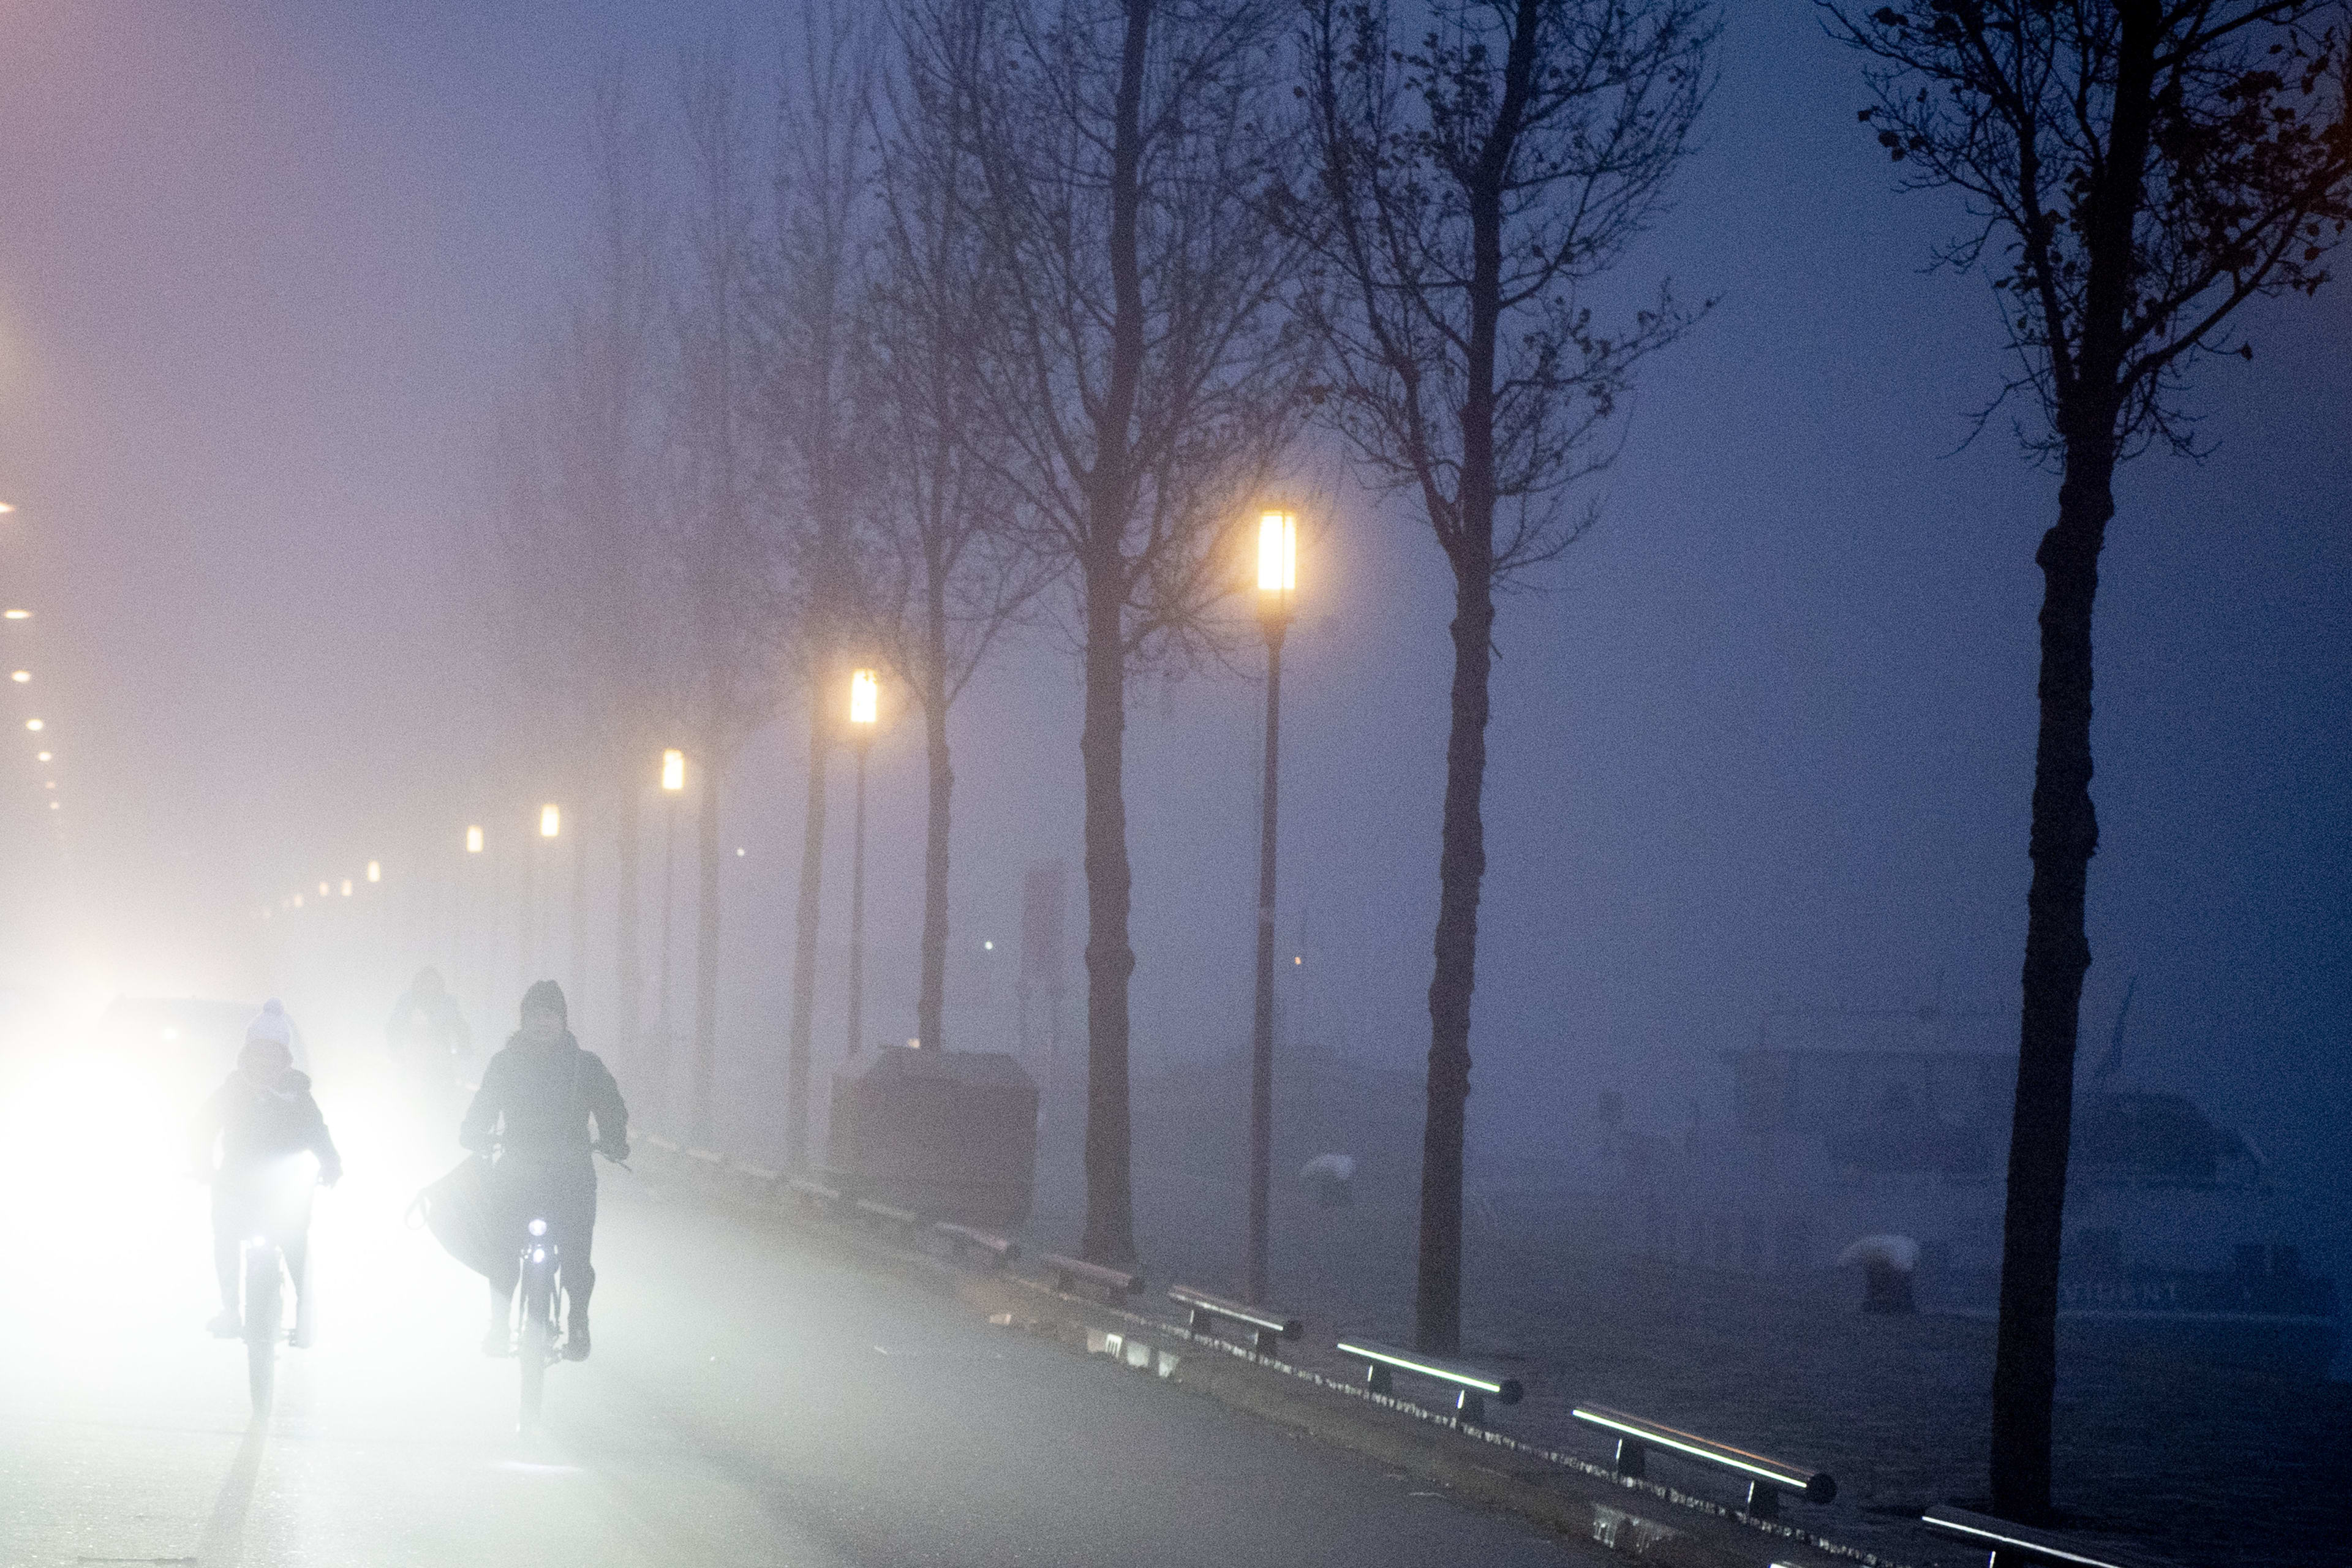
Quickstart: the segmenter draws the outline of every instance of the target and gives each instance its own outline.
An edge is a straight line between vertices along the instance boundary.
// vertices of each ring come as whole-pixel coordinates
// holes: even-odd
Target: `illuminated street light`
[[[1295,513],[1284,507],[1262,511],[1258,542],[1259,612],[1268,654],[1255,984],[1247,1234],[1244,1300],[1253,1303],[1264,1301],[1266,1290],[1270,1189],[1274,956],[1276,875],[1278,741],[1281,655],[1297,584],[1297,521]]]
[[[466,851],[469,854],[481,854],[484,848],[484,829],[478,826],[469,826],[466,830],[465,844]]]
[[[18,684],[27,683],[32,679],[29,670],[18,669],[11,672],[11,679]]]
[[[11,513],[16,509],[11,504],[0,500],[0,516]]]
[[[660,786],[664,791],[675,793],[684,789],[685,756],[681,749],[666,749],[662,754]]]
[[[37,732],[45,729],[45,721],[37,717],[26,720],[25,727],[28,731]]]
[[[0,618],[14,621],[19,621],[30,618],[31,611],[21,608],[11,607],[5,610],[0,610]]]
[[[331,890],[329,883],[323,880],[318,886],[319,896],[325,897],[331,896]]]
[[[851,679],[849,716],[852,748],[856,761],[855,801],[851,931],[847,1010],[847,1052],[854,1056],[861,1049],[866,761],[878,716],[878,677],[870,668],[854,670]]]
[[[53,752],[45,750],[37,752],[37,761],[46,763],[53,760]]]
[[[371,883],[379,883],[382,879],[382,873],[380,862],[372,860],[367,863],[365,870],[365,879]]]
[[[352,897],[353,890],[353,885],[351,879],[341,879],[340,885],[341,896],[347,898]]]
[[[561,813],[558,805],[551,803],[541,805],[539,830],[541,837],[551,839],[559,837],[561,830]]]
[[[298,909],[304,907],[304,896],[299,892],[292,896],[292,906]]]

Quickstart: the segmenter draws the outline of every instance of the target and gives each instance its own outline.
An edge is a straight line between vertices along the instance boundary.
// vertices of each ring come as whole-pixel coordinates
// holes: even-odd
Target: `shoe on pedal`
[[[207,1331],[217,1339],[236,1339],[242,1336],[243,1325],[237,1310],[233,1308],[225,1308],[207,1323]]]

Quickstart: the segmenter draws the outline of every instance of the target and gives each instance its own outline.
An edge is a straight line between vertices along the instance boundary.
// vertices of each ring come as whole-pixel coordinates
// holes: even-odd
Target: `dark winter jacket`
[[[460,1126],[459,1142],[467,1148],[485,1152],[495,1143],[509,1156],[542,1163],[587,1166],[592,1142],[602,1143],[609,1156],[619,1160],[627,1154],[627,1112],[614,1078],[597,1056],[581,1048],[568,1031],[559,1042],[539,1046],[517,1035],[488,1062],[479,1088]]]
[[[290,1068],[272,1084],[257,1084],[242,1071],[233,1072],[204,1104],[194,1128],[194,1155],[199,1170],[213,1171],[215,1145],[219,1152],[218,1175],[231,1180],[257,1172],[273,1163],[308,1151],[317,1156],[320,1178],[331,1184],[341,1177],[341,1160],[312,1094],[310,1076]]]

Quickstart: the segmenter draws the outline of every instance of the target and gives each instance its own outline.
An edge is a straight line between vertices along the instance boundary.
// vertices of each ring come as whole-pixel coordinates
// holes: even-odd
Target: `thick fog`
[[[490,413],[525,374],[587,226],[583,124],[594,72],[620,58],[651,110],[667,112],[679,51],[729,25],[721,5],[114,2],[0,6],[0,596],[36,614],[0,626],[10,669],[0,788],[0,982],[21,992],[288,997],[373,1028],[405,977],[513,880],[454,893],[467,823],[520,841],[541,788],[512,746],[537,699],[500,665],[482,532]],[[1473,1150],[1570,1157],[1610,1088],[1641,1125],[1679,1127],[1772,1002],[2014,1005],[2023,941],[2041,533],[2054,515],[2055,478],[2021,459],[2005,410],[1967,438],[2009,370],[1985,282],[1925,268],[1963,218],[1948,200],[1894,195],[1855,68],[1797,6],[1748,5],[1731,15],[1704,149],[1630,279],[1719,301],[1687,342],[1647,365],[1598,528],[1500,618],[1471,1108]],[[2352,294],[2339,285],[2247,321],[2254,354],[2200,373],[2202,463],[2150,454],[2127,467],[2102,571],[2085,1060],[2137,975],[2126,1069],[2250,1134],[2339,1261],[2352,1109],[2352,461],[2345,444]],[[1285,1038],[1404,1068],[1426,1051],[1451,582],[1416,509],[1341,485],[1307,549],[1285,688],[1281,949]],[[1136,688],[1129,732],[1137,1075],[1232,1054],[1248,1040],[1262,654],[1244,638],[1231,668]],[[1044,627],[1013,644],[959,706],[950,1043],[1009,1046],[1024,868],[1066,860],[1079,943],[1078,671],[1063,638]],[[780,1093],[806,745],[803,715],[780,692],[777,716],[727,774],[720,1039],[730,1134],[759,1148]],[[902,718],[871,759],[866,1035],[911,1036],[922,862],[921,727]],[[821,1068],[842,1051],[847,761],[836,762],[816,1032]],[[354,897],[340,944],[289,935],[285,896],[358,876],[373,858],[387,879]],[[585,819],[597,952],[609,950],[609,826]],[[748,5],[732,20],[745,59],[765,68],[772,20]],[[613,1002],[593,962],[579,1013],[587,1044]],[[509,1026],[513,996],[475,986],[478,1030]],[[690,834],[681,833],[679,941],[690,927]],[[551,931],[565,929],[569,880],[542,891]],[[1064,1037],[1082,1037],[1075,963]]]

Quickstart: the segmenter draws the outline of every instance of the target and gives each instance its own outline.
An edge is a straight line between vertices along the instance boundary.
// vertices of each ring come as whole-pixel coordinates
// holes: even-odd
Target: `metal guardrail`
[[[1813,1471],[1605,1406],[1579,1405],[1571,1412],[1573,1418],[1610,1432],[1616,1437],[1615,1470],[1623,1477],[1643,1478],[1647,1450],[1656,1448],[1732,1470],[1749,1482],[1744,1512],[1757,1518],[1777,1517],[1780,1494],[1785,1489],[1815,1503],[1827,1503],[1836,1497],[1835,1480],[1828,1473]]]
[[[1437,1382],[1454,1389],[1454,1411],[1462,1420],[1485,1424],[1485,1398],[1491,1395],[1506,1406],[1520,1402],[1524,1388],[1517,1379],[1494,1376],[1471,1363],[1434,1357],[1364,1339],[1341,1339],[1335,1347],[1339,1353],[1368,1363],[1366,1387],[1373,1393],[1391,1394],[1393,1373],[1402,1372]]]
[[[932,1229],[949,1240],[959,1254],[968,1249],[977,1251],[989,1258],[991,1268],[999,1267],[1020,1257],[1019,1243],[1010,1238],[955,1222],[938,1221],[933,1223]]]
[[[861,1215],[911,1229],[921,1226],[925,1223],[920,1215],[913,1211],[872,1199],[860,1198],[854,1201],[852,1206]]]
[[[1988,1551],[1987,1568],[2023,1568],[2027,1564],[2056,1564],[2070,1568],[2134,1568],[2144,1560],[2091,1554],[2059,1535],[1948,1505],[1937,1505],[1922,1515],[1922,1521],[1932,1529],[1945,1531]]]
[[[1057,1289],[1065,1290],[1078,1283],[1090,1284],[1111,1292],[1118,1299],[1133,1295],[1143,1289],[1145,1281],[1141,1272],[1132,1273],[1057,1254],[1039,1254],[1037,1261],[1049,1271]]]
[[[1300,1319],[1282,1317],[1182,1285],[1175,1285],[1167,1291],[1170,1298],[1189,1310],[1188,1328],[1194,1333],[1208,1334],[1213,1332],[1215,1321],[1221,1318],[1253,1331],[1255,1350],[1258,1355],[1274,1356],[1279,1338],[1298,1338],[1304,1330]]]

